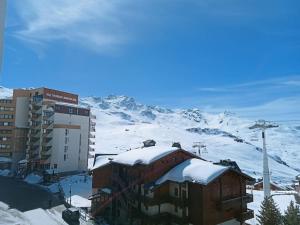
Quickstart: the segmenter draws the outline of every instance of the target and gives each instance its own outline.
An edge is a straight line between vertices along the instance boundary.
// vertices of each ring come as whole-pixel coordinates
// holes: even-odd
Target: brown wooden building
[[[277,184],[273,182],[270,182],[270,189],[273,191],[283,191],[286,189]],[[260,182],[255,183],[253,187],[254,190],[263,190],[263,181],[258,181]]]
[[[178,224],[201,225],[233,225],[243,224],[245,220],[253,218],[253,211],[247,209],[247,203],[253,202],[253,196],[246,193],[246,182],[253,179],[233,168],[214,164],[201,159],[186,151],[179,148],[152,146],[128,151],[115,156],[107,156],[103,155],[96,158],[94,166],[92,171],[93,175],[93,194],[90,199],[92,200],[92,215],[105,217],[111,224],[150,224]]]

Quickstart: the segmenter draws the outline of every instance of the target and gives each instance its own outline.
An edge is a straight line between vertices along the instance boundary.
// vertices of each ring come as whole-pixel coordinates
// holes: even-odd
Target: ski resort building
[[[116,155],[101,155],[95,158],[94,166],[92,170],[93,178],[93,194],[90,198],[92,202],[91,214],[95,217],[101,216],[113,224],[132,224],[143,225],[158,224],[221,225],[234,225],[243,224],[247,220],[253,218],[253,211],[247,208],[247,203],[253,202],[253,196],[246,193],[246,182],[254,179],[242,173],[238,169],[233,167],[214,164],[204,160],[178,147],[158,146],[151,146],[132,150]]]
[[[16,169],[20,165],[25,165],[27,169],[38,170],[51,170],[59,173],[73,171],[83,171],[87,170],[87,166],[89,151],[93,151],[94,137],[95,123],[89,109],[78,106],[78,95],[56,90],[45,88],[40,88],[36,89],[14,89],[12,99],[0,99],[0,157],[5,157],[11,160],[12,169]]]

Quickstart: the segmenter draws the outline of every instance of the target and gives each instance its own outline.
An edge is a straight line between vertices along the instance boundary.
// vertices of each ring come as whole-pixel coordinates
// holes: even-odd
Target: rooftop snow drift
[[[159,185],[167,181],[181,182],[190,181],[188,182],[198,183],[204,185],[206,185],[221,175],[226,171],[230,169],[229,167],[220,166],[200,159],[192,158],[194,159],[188,159],[172,169],[163,176],[156,181],[156,184]]]

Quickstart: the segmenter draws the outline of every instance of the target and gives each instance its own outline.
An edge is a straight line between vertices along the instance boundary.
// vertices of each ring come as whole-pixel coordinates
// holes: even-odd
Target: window
[[[187,198],[187,194],[186,190],[182,190],[182,198],[185,199]]]
[[[67,157],[65,153],[64,156],[64,161],[66,161]]]
[[[12,107],[8,107],[0,106],[0,111],[14,111],[14,108]]]
[[[148,211],[148,205],[146,203],[145,208],[145,210]]]
[[[11,122],[0,122],[0,126],[13,126],[13,123]]]
[[[54,169],[57,169],[57,164],[54,164]]]
[[[178,196],[178,188],[175,188],[174,191],[174,195],[177,196]]]
[[[178,212],[178,208],[176,204],[174,207],[174,211],[177,213]]]
[[[67,129],[65,129],[65,135],[68,135],[69,134],[69,130]]]
[[[67,152],[68,148],[68,146],[64,146],[64,152]]]
[[[69,141],[69,138],[67,137],[65,137],[65,143],[66,145]],[[65,145],[65,147],[66,147],[66,146]]]
[[[148,193],[148,189],[144,189],[144,192],[146,196]]]
[[[13,115],[7,114],[0,114],[0,119],[13,119]]]
[[[0,144],[0,149],[10,149],[10,145],[8,144]]]
[[[12,132],[12,130],[0,130],[0,134],[11,134]]]
[[[2,136],[4,137],[0,137],[0,140],[5,141],[9,140],[8,139],[8,137]]]

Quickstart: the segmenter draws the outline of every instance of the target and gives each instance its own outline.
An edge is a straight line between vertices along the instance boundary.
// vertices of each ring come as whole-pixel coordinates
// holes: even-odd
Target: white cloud
[[[100,52],[119,48],[130,41],[139,39],[140,31],[146,29],[155,29],[155,33],[160,33],[159,27],[183,23],[189,21],[182,18],[187,12],[193,16],[197,16],[198,21],[209,21],[213,23],[226,23],[231,26],[242,24],[250,25],[252,20],[261,20],[262,17],[267,17],[269,11],[255,9],[261,7],[248,7],[249,5],[259,3],[242,3],[238,0],[227,2],[215,0],[11,0],[10,3],[14,4],[16,10],[16,14],[19,19],[19,26],[13,25],[18,30],[13,34],[23,40],[31,44],[41,46],[53,41],[62,41]],[[272,12],[277,10],[279,9],[273,9]]]
[[[131,37],[125,25],[128,21],[126,21],[131,15],[125,13],[126,6],[131,3],[131,0],[80,0],[23,0],[15,2],[17,12],[23,25],[22,29],[18,30],[15,35],[20,38],[32,44],[44,44],[51,41],[64,41],[75,44],[79,46],[87,47],[95,51],[104,51],[126,43]]]

